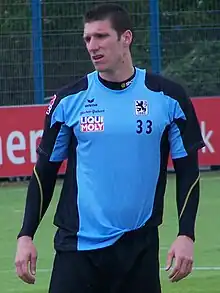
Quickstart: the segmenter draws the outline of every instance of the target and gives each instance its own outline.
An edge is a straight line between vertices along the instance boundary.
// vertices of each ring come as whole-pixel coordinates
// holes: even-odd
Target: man
[[[84,21],[84,41],[96,71],[87,75],[74,85],[69,85],[55,95],[46,113],[45,129],[38,151],[39,157],[29,185],[23,225],[18,237],[16,267],[18,276],[27,283],[35,283],[37,251],[33,243],[34,234],[51,201],[57,174],[63,160],[68,159],[64,182],[54,222],[58,228],[55,238],[55,248],[56,252],[49,291],[51,293],[121,293],[161,293],[158,253],[159,248],[158,227],[162,223],[163,201],[166,183],[168,155],[170,151],[173,160],[177,178],[176,196],[179,219],[179,232],[168,253],[167,270],[171,268],[174,258],[176,263],[168,276],[173,283],[187,276],[192,271],[195,222],[199,198],[199,190],[198,149],[204,146],[196,116],[192,105],[181,86],[162,77],[150,74],[133,66],[130,49],[133,38],[132,28],[128,14],[120,6],[105,4],[94,8],[86,13]]]

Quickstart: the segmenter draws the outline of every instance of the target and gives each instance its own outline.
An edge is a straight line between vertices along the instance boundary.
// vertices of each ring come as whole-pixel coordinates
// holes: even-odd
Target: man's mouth
[[[92,58],[94,61],[98,61],[102,59],[104,56],[100,54],[98,55],[92,56]]]

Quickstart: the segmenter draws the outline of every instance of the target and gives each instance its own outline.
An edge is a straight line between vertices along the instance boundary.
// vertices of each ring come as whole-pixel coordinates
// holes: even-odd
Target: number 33
[[[143,123],[143,121],[141,120],[137,120],[137,127],[136,132],[139,134],[141,134],[144,130],[146,134],[150,134],[152,131],[152,122],[151,120],[147,120],[146,123],[146,130],[142,129],[144,128]]]

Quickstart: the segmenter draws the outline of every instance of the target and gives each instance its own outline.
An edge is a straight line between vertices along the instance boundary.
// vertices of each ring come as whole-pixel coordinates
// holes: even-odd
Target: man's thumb
[[[173,261],[174,256],[174,252],[175,251],[171,250],[168,252],[166,266],[166,271],[167,271],[171,268]]]

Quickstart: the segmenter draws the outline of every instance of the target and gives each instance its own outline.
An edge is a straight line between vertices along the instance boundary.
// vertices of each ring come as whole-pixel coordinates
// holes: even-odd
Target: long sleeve
[[[174,164],[174,168],[176,173],[176,197],[178,214],[179,222],[179,230],[178,235],[185,235],[189,237],[193,240],[195,240],[195,224],[198,207],[199,203],[200,193],[200,177],[198,163],[198,156],[197,152],[192,152],[191,154],[185,157],[179,159],[173,160]]]
[[[33,238],[36,231],[51,201],[53,194],[57,176],[57,173],[61,164],[60,162],[56,163],[52,162],[49,162],[45,156],[41,155],[38,160],[36,165],[34,168],[32,176],[29,184],[27,193],[25,209],[22,227],[18,237],[24,236],[29,236]]]
[[[65,124],[63,110],[60,97],[54,96],[46,112],[43,136],[37,151],[38,155],[38,160],[33,172],[28,188],[27,193],[25,209],[21,231],[19,232],[18,237],[26,235],[33,238],[36,231],[51,201],[54,191],[58,171],[63,161],[68,158],[68,150],[71,133],[71,131]]]

